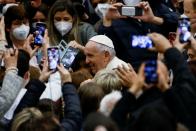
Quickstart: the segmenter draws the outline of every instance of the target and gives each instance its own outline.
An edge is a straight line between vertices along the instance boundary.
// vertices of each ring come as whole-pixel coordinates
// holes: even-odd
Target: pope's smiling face
[[[100,51],[96,45],[97,45],[97,43],[92,41],[89,41],[86,45],[84,51],[84,52],[86,56],[86,65],[87,63],[90,67],[91,72],[94,74],[96,74],[99,70],[103,69],[107,66],[108,62],[108,57],[110,56],[106,55],[105,51]]]

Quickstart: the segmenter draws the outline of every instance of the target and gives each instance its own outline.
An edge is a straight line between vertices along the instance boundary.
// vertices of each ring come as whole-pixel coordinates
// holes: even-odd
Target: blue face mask
[[[27,37],[29,33],[30,27],[23,24],[21,26],[17,27],[13,30],[13,36],[18,40],[25,40]]]

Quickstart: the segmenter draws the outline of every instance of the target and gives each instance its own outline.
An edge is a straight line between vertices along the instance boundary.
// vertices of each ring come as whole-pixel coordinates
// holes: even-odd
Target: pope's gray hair
[[[110,53],[108,54],[110,54],[112,58],[116,56],[116,54],[115,49],[99,43],[96,44],[97,49],[101,52],[106,51]]]

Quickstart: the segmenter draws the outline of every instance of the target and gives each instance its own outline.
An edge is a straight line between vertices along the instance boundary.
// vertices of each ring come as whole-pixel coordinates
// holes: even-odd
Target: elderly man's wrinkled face
[[[97,45],[97,43],[92,41],[89,41],[86,45],[84,51],[84,52],[86,56],[86,64],[88,64],[92,73],[95,74],[100,70],[105,68],[107,66],[109,57],[111,57],[104,51],[100,51],[96,45]]]

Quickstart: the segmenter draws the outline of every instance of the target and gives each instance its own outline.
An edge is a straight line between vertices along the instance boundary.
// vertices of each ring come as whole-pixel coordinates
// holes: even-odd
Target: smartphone
[[[59,48],[57,47],[51,47],[47,49],[48,61],[49,70],[54,70],[54,72],[57,68],[57,66],[60,62]]]
[[[137,36],[138,35],[134,35],[132,36],[131,37],[131,41],[130,39],[131,43],[131,47],[136,48],[152,48],[153,47],[153,43],[151,39],[149,38],[151,37],[139,35]]]
[[[58,44],[60,56],[60,59],[62,59],[63,55],[64,55],[68,44],[63,40],[61,40],[59,44]]]
[[[139,7],[135,6],[122,6],[120,9],[120,14],[123,16],[131,16],[129,17],[138,16],[142,16],[143,14],[143,9]]]
[[[179,18],[178,24],[179,34],[179,39],[180,43],[185,43],[189,41],[191,36],[191,30],[190,23],[190,19],[186,17],[181,17],[183,18]]]
[[[157,67],[157,60],[148,60],[150,61],[146,61],[145,64],[144,75],[145,73],[145,81],[147,84],[156,83],[158,82]]]
[[[34,45],[42,46],[43,42],[44,35],[46,27],[46,24],[44,23],[36,23],[36,26],[34,34]]]
[[[72,63],[73,63],[75,58],[79,51],[79,50],[70,46],[66,49],[66,51],[64,55],[61,60],[61,61],[65,68],[67,68],[67,69],[71,67]]]

